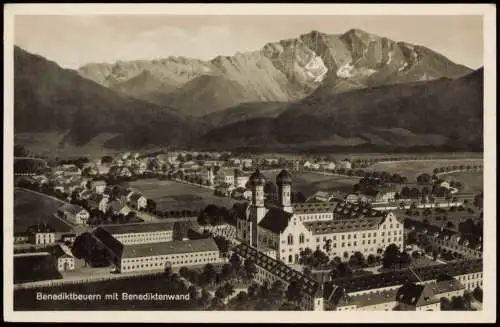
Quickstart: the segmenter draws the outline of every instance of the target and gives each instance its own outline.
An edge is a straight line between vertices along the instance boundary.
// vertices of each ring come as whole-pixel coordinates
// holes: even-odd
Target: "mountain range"
[[[476,149],[482,146],[483,84],[482,69],[475,71],[454,62],[426,47],[395,41],[353,28],[340,36],[313,31],[295,38],[266,44],[261,50],[228,56],[220,56],[208,61],[178,57],[107,64],[91,63],[75,71],[61,68],[55,63],[15,47],[15,132],[37,132],[51,130],[67,130],[66,142],[84,144],[100,133],[111,132],[119,135],[105,144],[111,147],[157,145],[204,147],[258,147],[264,145],[274,147],[367,146],[380,147],[457,146]]]

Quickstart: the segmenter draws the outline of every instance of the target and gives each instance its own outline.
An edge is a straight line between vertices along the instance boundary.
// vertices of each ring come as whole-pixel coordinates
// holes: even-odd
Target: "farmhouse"
[[[91,189],[95,191],[96,193],[101,194],[103,193],[105,189],[107,184],[106,183],[104,180],[95,180],[91,182]]]
[[[108,200],[107,196],[106,198],[103,194],[96,193],[92,193],[87,200],[87,204],[89,209],[92,210],[98,210],[104,213],[105,212],[107,211]]]
[[[54,228],[47,224],[38,224],[29,227],[26,232],[27,236],[28,234],[30,243],[38,245],[53,244],[56,242],[56,232]]]
[[[133,192],[128,198],[128,203],[134,208],[138,209],[146,208],[147,204],[147,200],[142,194],[135,192]]]
[[[86,224],[89,218],[89,212],[80,206],[72,204],[68,204],[61,206],[58,210],[58,215],[62,218],[71,223],[75,225],[79,225]]]
[[[129,207],[125,204],[122,202],[118,200],[113,200],[115,201],[110,202],[108,206],[108,211],[112,214],[118,215],[120,214],[126,216],[131,211]]]
[[[102,238],[109,237],[108,234],[123,244],[143,244],[150,243],[169,242],[173,240],[173,222],[167,222],[165,223],[143,223],[133,224],[115,225],[99,226],[93,233],[98,238]]]

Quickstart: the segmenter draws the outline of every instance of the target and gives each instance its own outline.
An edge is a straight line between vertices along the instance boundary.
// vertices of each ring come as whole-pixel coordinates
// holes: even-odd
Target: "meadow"
[[[309,172],[291,172],[292,176],[292,191],[298,191],[308,197],[318,191],[332,191],[330,192],[338,191],[348,193],[352,191],[352,186],[358,182],[357,178],[344,177],[340,176],[324,175],[319,173]],[[281,170],[274,170],[272,171],[263,171],[263,173],[269,181],[276,182],[276,176]]]
[[[70,232],[73,230],[71,226],[63,221],[53,216],[57,212],[58,208],[62,206],[63,202],[57,200],[49,197],[22,189],[14,189],[14,233],[21,233],[26,231],[26,229],[32,225],[40,223],[46,223],[56,230],[58,232]]]
[[[386,162],[381,162],[373,164],[365,169],[367,171],[377,171],[381,172],[385,171],[394,174],[399,174],[408,178],[408,182],[415,182],[417,176],[423,173],[427,173],[432,174],[434,169],[446,166],[455,165],[471,165],[482,164],[484,160],[477,158],[479,159],[440,159],[424,160],[408,161]]]
[[[464,187],[462,192],[467,193],[472,193],[477,194],[483,191],[483,178],[484,176],[482,171],[473,171],[469,172],[456,172],[439,176],[445,180],[452,180],[461,182]]]
[[[148,198],[154,200],[157,204],[157,210],[167,211],[168,210],[182,210],[186,209],[195,210],[203,210],[207,205],[212,204],[219,206],[224,206],[230,209],[237,200],[232,199],[225,197],[220,197],[215,195],[213,190],[203,188],[188,184],[165,180],[149,179],[144,179],[128,183],[129,187],[142,193]]]

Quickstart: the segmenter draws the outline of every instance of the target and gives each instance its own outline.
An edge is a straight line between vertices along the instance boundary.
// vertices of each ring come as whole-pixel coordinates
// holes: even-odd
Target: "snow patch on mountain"
[[[328,69],[325,65],[321,57],[316,55],[311,57],[310,61],[306,64],[304,68],[306,72],[306,75],[310,77],[312,79],[317,83],[321,82],[325,77],[328,71]]]

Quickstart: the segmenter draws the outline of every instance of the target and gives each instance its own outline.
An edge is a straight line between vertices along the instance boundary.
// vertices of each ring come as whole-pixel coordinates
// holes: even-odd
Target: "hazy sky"
[[[352,28],[359,28],[371,33],[387,37],[395,41],[403,41],[426,46],[444,55],[454,62],[462,64],[474,69],[483,65],[483,34],[482,17],[457,15],[441,16],[346,16],[224,16],[134,15],[53,16],[41,15],[16,15],[15,20],[14,43],[28,51],[39,54],[67,68],[76,68],[91,62],[114,62],[118,60],[150,59],[172,56],[183,56],[208,60],[219,55],[233,55],[237,52],[253,51],[262,48],[266,43],[297,36],[314,30],[331,34],[340,34]]]

